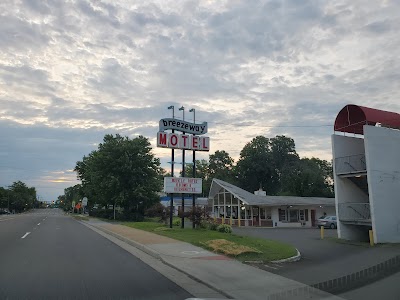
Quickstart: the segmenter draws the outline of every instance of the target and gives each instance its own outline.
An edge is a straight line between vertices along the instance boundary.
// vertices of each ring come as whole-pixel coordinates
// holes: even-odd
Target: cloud
[[[0,113],[1,158],[10,155],[7,166],[0,175],[2,185],[13,179],[25,179],[43,188],[48,197],[54,197],[75,180],[72,173],[54,173],[72,169],[76,161],[96,147],[106,133],[119,133],[132,137],[141,134],[150,138],[154,146],[159,119],[171,116],[168,105],[185,106],[185,120],[192,120],[193,116],[188,110],[195,107],[197,122],[208,121],[211,140],[211,151],[226,150],[236,159],[244,145],[257,135],[272,137],[278,133],[293,137],[301,155],[329,159],[331,127],[337,114],[344,105],[352,103],[399,112],[400,40],[398,33],[400,29],[399,3],[395,1],[369,1],[367,6],[361,1],[322,2],[289,0],[281,1],[172,1],[99,1],[79,0],[71,2],[23,0],[0,3]],[[160,157],[164,167],[168,168],[169,150],[155,148],[154,152]],[[175,117],[182,118],[182,112],[175,110]],[[207,158],[207,153],[201,153],[198,157]]]

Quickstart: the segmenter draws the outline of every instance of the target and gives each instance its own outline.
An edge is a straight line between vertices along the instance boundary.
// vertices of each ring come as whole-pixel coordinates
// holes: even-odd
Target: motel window
[[[300,210],[299,213],[299,217],[300,221],[305,221],[305,211],[304,210]]]
[[[260,215],[261,219],[265,219],[265,208],[260,208]]]
[[[287,209],[279,209],[279,221],[294,222],[292,223],[308,221],[308,210]]]
[[[286,210],[280,209],[279,210],[279,221],[286,221]]]

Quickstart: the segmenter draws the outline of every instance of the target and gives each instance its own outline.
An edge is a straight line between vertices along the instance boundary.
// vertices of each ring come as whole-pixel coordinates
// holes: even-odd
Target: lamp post
[[[184,195],[182,192],[182,211],[181,226],[182,230],[184,227],[184,216],[185,206]],[[185,149],[183,149],[182,152],[182,177],[185,177]],[[183,112],[183,122],[185,119],[185,110],[184,106],[183,106],[179,108],[180,109],[178,110]],[[183,133],[185,133],[184,131]]]
[[[193,178],[196,178],[196,160],[195,162],[196,157],[195,150],[193,150],[193,161],[192,174]],[[194,221],[195,205],[195,194],[192,194],[192,212],[193,216],[192,218]],[[189,112],[193,112],[193,122],[195,125],[195,109],[193,108],[189,110]],[[192,227],[194,230],[195,226],[195,222],[192,222]]]
[[[170,228],[174,227],[173,226],[173,212],[174,208],[173,203],[173,195],[171,192],[170,207]],[[171,177],[174,177],[174,149],[172,149],[171,160]],[[172,109],[172,117],[174,120],[174,106],[172,105],[168,107],[168,109]],[[174,130],[172,130],[172,133],[174,133]]]

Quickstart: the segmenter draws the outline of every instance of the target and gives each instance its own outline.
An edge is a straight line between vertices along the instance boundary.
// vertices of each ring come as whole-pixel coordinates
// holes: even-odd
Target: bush
[[[143,221],[144,217],[140,213],[136,212],[131,212],[127,211],[121,212],[116,211],[116,220],[125,221]],[[111,209],[93,209],[89,211],[89,216],[94,217],[111,220],[115,219],[114,218],[114,211]]]
[[[181,218],[182,218],[183,215],[185,218],[189,218],[191,213],[190,211],[184,211],[183,213],[181,209],[179,209],[178,212],[178,217]]]
[[[204,220],[202,220],[199,225],[200,228],[203,229],[208,229],[209,227],[209,222],[208,222]]]
[[[218,224],[217,231],[224,233],[232,233],[232,227],[230,225],[224,224],[220,224],[219,226]]]
[[[177,219],[176,219],[174,220],[173,221],[173,226],[180,226],[181,224],[181,220]]]
[[[159,202],[148,208],[145,212],[145,216],[152,218],[153,217],[161,217],[165,214],[166,208]]]
[[[211,222],[209,222],[209,229],[215,231],[217,231],[217,229],[219,225],[219,224],[213,221]]]
[[[201,224],[209,220],[209,216],[207,212],[204,208],[197,206],[196,206],[190,210],[188,218],[189,218],[192,223],[194,223],[196,228],[203,228]]]

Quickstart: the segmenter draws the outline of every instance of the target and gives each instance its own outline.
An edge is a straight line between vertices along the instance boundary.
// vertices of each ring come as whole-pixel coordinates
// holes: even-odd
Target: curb
[[[87,226],[95,228],[120,240],[121,240],[132,246],[161,261],[166,265],[184,274],[193,280],[198,282],[219,293],[224,296],[228,299],[236,299],[231,295],[194,276],[185,271],[182,270],[170,263],[163,259],[159,253],[139,243],[126,238],[109,230],[77,220],[80,223]]]
[[[162,259],[159,253],[137,242],[131,240],[111,231],[107,229],[90,224],[81,221],[77,221],[83,224],[88,226],[93,227],[108,234],[133,246],[146,253],[154,258],[162,260]]]
[[[301,254],[297,248],[296,247],[297,254],[294,256],[284,259],[279,260],[271,261],[271,263],[286,263],[299,261],[301,258]]]

